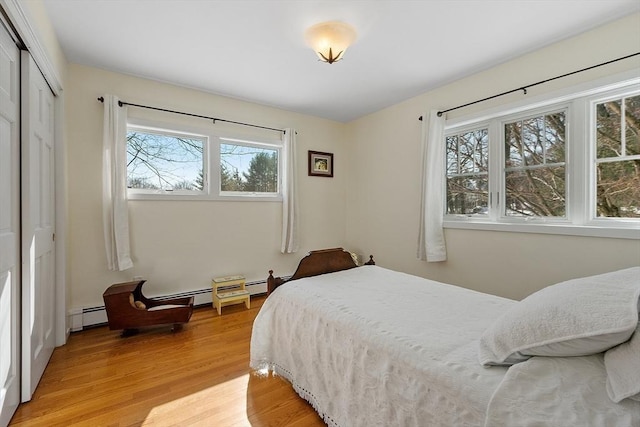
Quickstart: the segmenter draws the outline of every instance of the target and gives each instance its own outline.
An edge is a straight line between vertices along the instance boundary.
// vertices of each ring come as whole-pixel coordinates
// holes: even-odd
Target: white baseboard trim
[[[68,322],[71,332],[81,331],[85,328],[107,324],[107,316],[104,306],[94,306],[96,307],[73,308],[68,311]],[[194,296],[194,306],[211,305],[212,301],[211,288],[206,288],[192,291],[156,297],[152,298],[161,300],[165,299]],[[251,295],[261,295],[267,293],[267,282],[263,280],[261,281],[247,282],[246,286]]]

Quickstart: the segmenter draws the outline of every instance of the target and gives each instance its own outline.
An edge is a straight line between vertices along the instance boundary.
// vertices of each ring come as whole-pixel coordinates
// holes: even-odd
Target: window
[[[135,127],[129,127],[127,133],[127,185],[128,189],[147,190],[203,192],[203,187],[204,166],[203,155],[207,141],[206,137],[174,132]]]
[[[565,217],[566,210],[565,167],[565,112],[561,111],[509,122],[504,125],[505,164],[504,169],[505,193],[504,215],[523,217]]]
[[[142,121],[132,119],[127,129],[127,176],[128,196],[132,199],[200,199],[281,200],[280,189],[280,179],[282,140],[235,139],[218,136],[207,131],[201,132],[176,126],[171,130]]]
[[[278,193],[278,163],[279,153],[277,149],[245,144],[239,141],[224,139],[220,145],[220,189],[222,193],[264,193],[271,194]]]
[[[623,217],[630,218],[640,218],[640,95],[633,95],[595,104],[595,117],[596,153],[595,160],[596,196],[596,215],[601,218]]]
[[[488,129],[483,129],[456,134],[446,137],[447,169],[447,202],[447,214],[486,215],[488,211],[488,156]]]
[[[445,133],[446,155],[446,184],[445,227],[471,228],[566,234],[640,238],[640,94],[637,78],[633,83],[617,84],[615,88],[594,88],[577,95],[564,95],[561,103],[554,100],[540,101],[528,110],[526,106],[477,120],[462,119],[447,123]]]

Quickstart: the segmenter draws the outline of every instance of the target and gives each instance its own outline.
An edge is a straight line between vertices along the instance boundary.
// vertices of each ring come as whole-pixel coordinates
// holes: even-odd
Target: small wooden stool
[[[250,295],[248,290],[246,290],[246,284],[244,276],[241,275],[220,277],[212,279],[212,292],[213,306],[217,311],[220,316],[222,307],[235,304],[244,303],[248,310],[250,307]]]

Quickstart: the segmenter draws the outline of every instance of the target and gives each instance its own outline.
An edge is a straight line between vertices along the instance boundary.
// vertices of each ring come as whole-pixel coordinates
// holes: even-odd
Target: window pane
[[[505,215],[510,216],[548,216],[561,217],[565,216],[565,166],[558,167],[545,167],[507,172],[505,177],[506,195],[506,206]]]
[[[596,138],[597,158],[607,158],[622,156],[621,129],[621,100],[617,100],[598,104],[597,107]]]
[[[475,165],[475,170],[479,172],[488,172],[488,144],[489,140],[488,133],[488,129],[482,129],[484,130],[479,130],[474,133],[475,139],[474,161]]]
[[[565,111],[505,124],[505,195],[506,205],[504,214],[508,216],[546,216],[563,217],[565,213],[565,137]]]
[[[459,149],[458,153],[460,166],[460,173],[472,173],[476,171],[474,159],[475,138],[474,137],[474,132],[470,132],[459,136]]]
[[[626,155],[636,155],[640,154],[640,95],[636,96],[625,99],[626,134]]]
[[[488,129],[479,129],[447,137],[447,214],[480,215],[486,215],[488,211],[488,146],[489,142]]]
[[[561,163],[565,162],[565,112],[558,112],[521,121],[505,124],[505,167],[510,168],[516,168],[546,164]]]
[[[523,134],[522,147],[519,147],[522,154],[522,157],[525,165],[535,165],[544,163],[544,117],[537,117],[523,121]]]
[[[278,193],[278,149],[262,148],[238,144],[225,143],[220,145],[220,165],[221,191],[225,192],[274,193]]]
[[[451,136],[446,138],[447,156],[447,175],[458,174],[458,153],[457,136]]]
[[[475,131],[467,132],[463,134],[450,136],[446,137],[447,161],[447,176],[459,174],[472,174],[488,171],[488,146],[489,140],[488,133],[488,129],[481,129]]]
[[[127,188],[140,189],[165,190],[180,190],[203,191],[203,157],[204,139],[160,133],[149,131],[130,130],[127,134]]]
[[[507,168],[512,167],[518,167],[523,165],[522,140],[522,122],[513,122],[505,125],[505,163]]]
[[[640,160],[631,160],[629,161],[624,161],[600,163],[597,166],[597,217],[613,217],[640,218]]]
[[[565,163],[565,130],[566,129],[565,116],[564,111],[553,114],[545,115],[545,142],[544,148],[545,164]]]
[[[467,215],[476,214],[486,215],[488,212],[488,176],[477,176],[473,177],[455,177],[447,179],[447,214],[463,214]]]

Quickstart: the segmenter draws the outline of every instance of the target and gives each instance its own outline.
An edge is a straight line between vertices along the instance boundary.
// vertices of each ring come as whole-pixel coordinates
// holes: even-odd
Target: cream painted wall
[[[347,188],[347,241],[354,250],[374,254],[378,265],[511,298],[519,299],[545,286],[564,279],[598,273],[640,264],[640,241],[634,240],[446,229],[445,234],[448,250],[448,261],[441,263],[428,263],[416,260],[420,181],[420,146],[421,124],[416,118],[432,109],[444,109],[619,57],[640,51],[640,14],[636,14],[600,28],[552,45],[393,106],[350,123],[347,130],[350,152]],[[638,57],[529,89],[528,98],[624,71],[640,70],[640,61]],[[523,95],[519,93],[450,113],[448,118],[460,117],[522,99]]]
[[[67,69],[69,85],[66,89],[69,193],[70,287],[72,308],[102,305],[102,293],[111,284],[129,280],[134,276],[142,276],[148,280],[144,290],[151,296],[207,288],[213,276],[243,273],[250,280],[266,279],[269,268],[281,275],[292,274],[301,256],[313,249],[340,246],[345,243],[346,188],[347,150],[344,124],[294,113],[152,81],[73,64]],[[280,128],[292,127],[298,130],[297,148],[300,212],[300,251],[296,254],[280,254],[281,218],[282,202],[154,201],[130,201],[130,225],[134,268],[121,272],[107,271],[102,229],[101,192],[101,149],[103,105],[95,99],[106,93],[116,95],[125,101]],[[307,150],[334,152],[335,177],[331,179],[307,176]],[[205,120],[129,107],[129,116],[209,127],[214,125]],[[255,132],[242,127],[217,123],[214,128],[224,132],[242,135]],[[279,137],[278,133],[270,132],[269,137]]]
[[[56,73],[60,84],[64,87],[66,76],[67,61],[58,40],[42,0],[31,0],[27,1],[22,1],[18,4],[34,32],[42,48],[51,64],[51,70]],[[29,45],[29,49],[33,48]]]
[[[365,254],[372,253],[380,265],[513,298],[520,298],[546,285],[566,278],[640,264],[640,241],[446,229],[449,257],[447,263],[429,264],[415,260],[418,217],[420,115],[432,108],[445,108],[640,50],[640,15],[635,15],[434,90],[346,125],[178,87],[73,64],[66,66],[55,45],[37,10],[29,12],[43,33],[44,44],[64,79],[69,212],[68,251],[69,309],[102,304],[101,294],[108,285],[142,275],[148,279],[147,292],[153,295],[206,288],[212,275],[242,272],[251,280],[263,279],[270,267],[280,274],[291,273],[302,255],[308,250],[341,245]],[[297,128],[301,222],[301,248],[298,254],[286,255],[279,254],[281,206],[278,202],[188,202],[130,201],[133,255],[136,267],[117,274],[106,269],[101,221],[101,160],[102,106],[95,98],[105,93],[115,94],[126,100],[272,126]],[[609,74],[639,68],[638,60],[621,63],[531,89],[529,97]],[[306,153],[308,149],[335,152],[336,174],[334,179],[314,178],[306,176]],[[449,117],[458,117],[522,98],[517,94],[454,113]],[[168,118],[131,109],[132,115],[202,124],[198,119]],[[237,128],[215,125],[223,131],[240,132]]]

